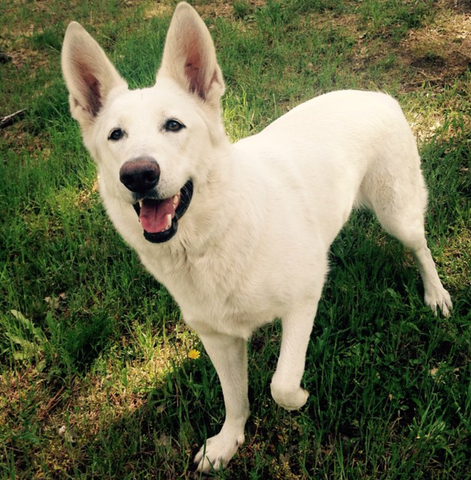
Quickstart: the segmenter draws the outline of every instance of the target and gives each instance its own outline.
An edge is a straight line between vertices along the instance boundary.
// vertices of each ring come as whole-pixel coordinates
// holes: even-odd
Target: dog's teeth
[[[171,214],[168,214],[167,217],[167,225],[166,230],[170,228],[172,224],[172,218]]]
[[[177,207],[179,203],[180,197],[179,195],[175,195],[173,198],[173,205],[175,209]]]
[[[139,204],[140,208],[142,208],[143,202],[143,200],[139,200]]]

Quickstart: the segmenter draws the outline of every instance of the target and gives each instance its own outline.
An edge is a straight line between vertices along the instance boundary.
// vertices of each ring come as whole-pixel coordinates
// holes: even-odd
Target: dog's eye
[[[164,128],[165,131],[173,132],[177,132],[183,128],[185,128],[185,126],[176,120],[172,119],[170,119],[165,123]]]
[[[122,129],[118,128],[116,128],[112,130],[109,135],[108,140],[117,141],[123,138],[125,134],[125,133]]]

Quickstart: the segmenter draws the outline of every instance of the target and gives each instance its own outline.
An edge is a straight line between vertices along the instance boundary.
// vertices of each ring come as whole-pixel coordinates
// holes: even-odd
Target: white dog
[[[279,317],[283,331],[280,358],[270,386],[274,400],[289,411],[303,407],[309,395],[301,386],[309,337],[327,272],[329,247],[355,207],[370,207],[386,230],[413,251],[425,286],[425,301],[435,313],[438,307],[447,316],[452,306],[450,296],[441,284],[424,235],[424,213],[428,199],[415,140],[397,102],[385,94],[353,91],[341,91],[320,96],[293,109],[260,133],[230,145],[222,126],[220,102],[225,86],[208,29],[193,8],[183,2],[177,6],[167,36],[162,62],[154,87],[130,91],[101,48],[78,23],[72,22],[67,29],[62,54],[63,73],[69,90],[72,115],[80,124],[85,144],[98,165],[100,190],[106,209],[120,234],[138,253],[144,265],[169,290],[180,306],[185,322],[198,333],[220,377],[227,415],[221,431],[207,441],[195,458],[201,472],[226,465],[244,440],[244,429],[249,413],[246,346],[249,338],[256,328]]]

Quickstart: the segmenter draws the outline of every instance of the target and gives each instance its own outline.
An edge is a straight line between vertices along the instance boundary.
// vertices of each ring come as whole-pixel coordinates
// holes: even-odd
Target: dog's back
[[[323,238],[327,245],[331,243],[355,206],[365,206],[378,212],[383,209],[382,202],[391,203],[399,196],[405,204],[419,204],[422,213],[426,203],[426,194],[420,169],[420,161],[413,135],[397,102],[389,96],[379,93],[355,91],[339,91],[320,96],[298,106],[272,123],[260,133],[242,140],[235,145],[239,161],[247,176],[256,175],[273,188],[269,194],[272,204],[279,200],[280,206],[272,207],[280,213],[287,207],[292,209],[291,215],[295,216],[297,211],[304,211]]]

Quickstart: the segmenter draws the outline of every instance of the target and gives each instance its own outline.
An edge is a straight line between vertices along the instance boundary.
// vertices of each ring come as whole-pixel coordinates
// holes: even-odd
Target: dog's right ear
[[[64,78],[69,91],[69,99],[72,116],[79,122],[84,131],[93,124],[111,90],[118,87],[127,88],[127,84],[120,76],[104,52],[98,44],[78,22],[71,22],[68,27],[65,36],[62,51],[62,69]]]

